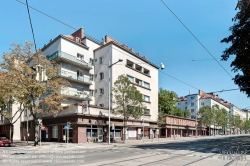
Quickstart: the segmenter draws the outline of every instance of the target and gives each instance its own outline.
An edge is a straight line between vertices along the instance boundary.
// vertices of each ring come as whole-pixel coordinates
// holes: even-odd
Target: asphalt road
[[[48,166],[52,165],[54,166],[58,165],[62,166],[67,165],[67,166],[72,165],[76,166],[81,165],[89,165],[97,166],[106,165],[123,166],[131,165],[135,166],[152,165],[156,166],[165,165],[183,166],[184,165],[202,166],[211,165],[215,166],[228,165],[250,165],[250,141],[249,136],[240,136],[236,137],[223,137],[215,139],[199,139],[192,141],[188,141],[165,143],[156,143],[149,145],[145,145],[105,148],[85,149],[79,146],[68,147],[60,146],[49,146],[41,148],[35,147],[0,147],[0,165],[2,166],[17,165],[15,166],[22,165],[28,166],[35,165]]]

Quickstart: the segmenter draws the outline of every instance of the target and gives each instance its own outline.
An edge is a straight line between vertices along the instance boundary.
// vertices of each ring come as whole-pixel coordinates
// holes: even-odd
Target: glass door
[[[103,142],[103,129],[99,128],[98,131],[98,142]]]

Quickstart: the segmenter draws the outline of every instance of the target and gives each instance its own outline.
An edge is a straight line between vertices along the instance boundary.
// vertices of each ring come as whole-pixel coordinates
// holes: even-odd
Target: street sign
[[[63,129],[67,130],[68,128],[68,126],[64,126],[65,127]]]

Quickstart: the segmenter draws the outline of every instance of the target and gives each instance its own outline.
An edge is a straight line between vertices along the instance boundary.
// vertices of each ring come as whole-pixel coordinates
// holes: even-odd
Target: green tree
[[[66,96],[61,94],[61,90],[66,87],[70,85],[67,81],[62,78],[58,77],[56,73],[59,69],[59,65],[46,59],[39,50],[32,52],[33,44],[29,42],[25,42],[25,44],[23,45],[12,43],[11,46],[10,52],[4,53],[3,56],[3,60],[0,66],[1,71],[8,73],[5,77],[0,79],[7,79],[18,78],[13,80],[13,84],[11,84],[9,88],[13,88],[13,91],[16,92],[14,98],[16,103],[21,103],[22,107],[19,108],[30,110],[35,126],[35,137],[34,146],[38,145],[38,131],[39,131],[37,118],[46,115],[56,116],[60,112],[64,110],[61,104],[62,101],[67,99]],[[47,80],[41,79],[41,72],[44,72],[48,78]],[[40,105],[45,105],[47,109],[42,109]],[[0,97],[4,95],[4,91],[1,91]],[[37,69],[42,66],[42,69]]]
[[[159,110],[165,113],[166,114],[171,115],[175,115],[177,109],[176,108],[175,106],[176,100],[174,100],[178,98],[178,96],[175,92],[162,89],[161,87],[158,94]]]
[[[198,113],[199,125],[201,126],[205,125],[203,126],[209,126],[210,129],[210,127],[213,123],[212,122],[213,115],[212,112],[211,107],[207,106],[202,107],[200,108]],[[209,129],[209,133],[211,132]]]
[[[238,11],[234,18],[232,20],[235,24],[228,29],[231,31],[231,35],[230,35],[222,40],[221,39],[221,43],[229,43],[231,44],[229,48],[226,48],[223,52],[222,56],[222,60],[227,61],[230,56],[236,57],[235,58],[231,63],[232,71],[236,72],[237,73],[234,78],[234,82],[240,87],[241,87],[241,91],[245,92],[248,96],[249,98],[250,96],[250,83],[250,71],[249,73],[250,65],[250,60],[249,56],[250,50],[250,43],[249,41],[250,35],[249,31],[250,27],[250,9],[249,0],[239,0],[237,5],[236,8]]]
[[[216,117],[216,123],[217,125],[222,127],[224,130],[224,134],[227,134],[225,133],[226,131],[225,129],[228,124],[229,116],[228,111],[227,113],[226,109],[222,108],[222,109],[217,110]]]
[[[218,127],[218,124],[217,124],[219,120],[218,115],[218,113],[220,109],[219,105],[216,104],[212,106],[211,111],[211,121],[214,127],[214,137],[215,135],[215,129],[217,125]]]
[[[137,119],[141,117],[145,108],[145,107],[142,102],[143,102],[142,94],[137,89],[134,85],[132,85],[128,78],[124,75],[120,75],[116,81],[115,80],[114,86],[112,90],[112,104],[113,102],[112,109],[112,113],[116,115],[120,115],[123,119],[124,123],[123,128],[123,141],[125,144],[125,130],[126,124],[125,124],[129,118],[133,118]]]
[[[245,131],[246,134],[249,129],[250,131],[250,121],[248,120],[247,119],[244,123],[243,128]]]
[[[183,113],[183,117],[185,118],[189,118],[190,116],[190,111],[188,110],[184,110]]]
[[[234,115],[234,125],[236,129],[237,127],[237,131],[238,130],[242,128],[242,121],[240,117],[240,115]]]

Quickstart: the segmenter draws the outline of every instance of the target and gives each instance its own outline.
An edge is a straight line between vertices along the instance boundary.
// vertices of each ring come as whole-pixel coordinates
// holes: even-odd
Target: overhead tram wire
[[[196,40],[206,51],[220,66],[231,78],[233,78],[232,76],[221,64],[210,52],[201,42],[189,29],[177,16],[168,6],[163,0],[161,0],[162,2],[165,6],[175,17],[185,28]]]
[[[43,12],[42,12],[39,10],[33,7],[28,5],[27,0],[26,0],[26,4],[18,0],[15,0],[22,4],[26,5],[28,9],[29,7],[32,8],[34,10],[38,11],[36,12],[42,13],[42,14],[47,16],[48,17],[52,18],[53,20],[57,20],[56,21],[61,23],[75,30],[77,30],[77,29],[57,19]],[[185,81],[182,81],[166,73],[162,72],[164,74],[174,79],[187,85],[196,89],[199,89],[189,84],[184,82]],[[126,53],[123,52],[115,48],[112,49],[114,49],[124,54]],[[132,58],[137,60],[136,58],[129,55],[130,54],[125,54],[127,55],[131,57]],[[150,64],[146,63],[144,63],[148,65]],[[87,35],[86,32],[85,35]]]
[[[70,25],[63,22],[45,13],[33,7],[28,5],[27,2],[27,0],[26,0],[26,4],[19,0],[15,0],[18,2],[29,7],[30,8],[46,16],[62,24],[72,29],[77,30],[79,30],[71,26]],[[84,34],[89,37],[90,37],[95,40],[99,42],[100,42],[100,41],[94,38],[89,35],[88,36],[85,32]]]
[[[37,55],[37,53],[37,49],[36,44],[34,33],[34,32],[31,19],[29,9],[28,0],[26,0],[26,5],[28,13],[30,23],[32,34],[35,47],[35,51]],[[37,56],[38,58],[38,65],[39,63],[39,59],[38,54]]]
[[[42,13],[42,14],[47,16],[48,17],[52,18],[53,20],[57,20],[56,21],[61,23],[75,30],[77,30],[77,29],[57,19],[33,7],[28,5],[27,0],[26,0],[26,4],[18,0],[15,0],[22,4],[27,6],[28,12],[29,13],[29,9],[29,8],[33,8],[31,9],[38,11],[36,12]],[[164,73],[162,74],[166,75],[178,81],[195,89],[199,90],[199,88],[197,88],[189,84],[174,77],[168,74],[161,71],[159,72]],[[36,46],[35,39],[33,29],[31,19],[30,19],[30,23],[31,25],[32,31],[35,47],[36,50]],[[112,48],[122,53],[131,57],[132,58],[137,60],[136,58],[131,56],[132,55],[126,54],[123,52],[115,48]],[[220,92],[235,90],[239,90],[237,89],[230,89],[232,90],[227,90],[217,91]],[[211,56],[215,59],[213,60],[216,60],[213,56]],[[148,65],[150,64],[146,63],[144,63]],[[30,15],[31,14],[29,14],[29,18],[30,18]],[[83,34],[87,35],[86,33]],[[163,3],[165,4],[164,1]],[[173,14],[175,15],[174,12]],[[176,17],[178,18],[177,15]],[[179,21],[181,22],[180,19]],[[184,23],[183,25],[185,26]],[[190,60],[193,61],[195,60]]]

